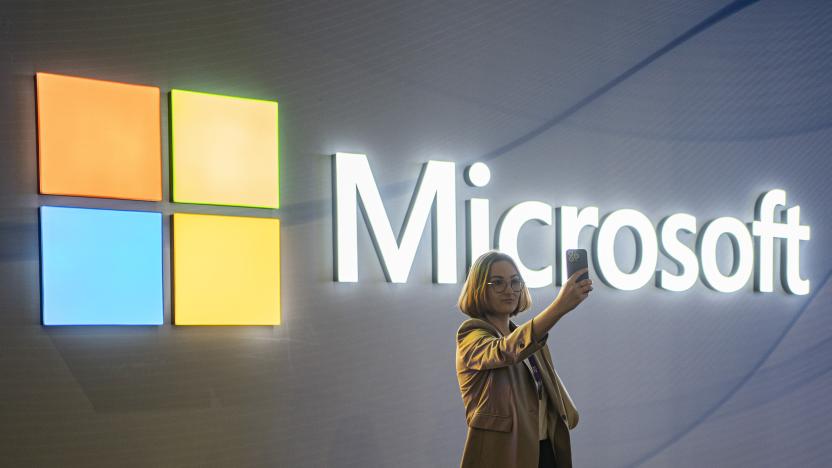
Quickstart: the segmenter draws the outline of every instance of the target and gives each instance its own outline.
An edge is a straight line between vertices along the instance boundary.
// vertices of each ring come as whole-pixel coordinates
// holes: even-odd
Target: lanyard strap
[[[530,355],[527,359],[524,360],[524,363],[531,373],[536,387],[537,392],[538,400],[542,400],[543,396],[543,386],[542,377],[539,366],[537,360],[534,355]],[[498,331],[498,336],[503,337],[503,335]]]
[[[533,377],[535,381],[539,401],[543,399],[543,385],[541,373],[536,359],[534,355],[530,355],[528,360]]]

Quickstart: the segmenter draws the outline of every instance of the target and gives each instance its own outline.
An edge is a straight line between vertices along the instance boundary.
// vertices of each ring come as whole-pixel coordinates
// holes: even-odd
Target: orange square
[[[47,194],[158,201],[162,199],[160,112],[160,89],[154,87],[43,73],[36,73],[37,96],[40,193]]]

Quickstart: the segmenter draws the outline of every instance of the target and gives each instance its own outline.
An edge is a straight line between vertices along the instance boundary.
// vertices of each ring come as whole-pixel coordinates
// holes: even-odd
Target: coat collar
[[[495,335],[500,336],[501,334],[499,331],[494,325],[484,318],[474,319],[481,323],[481,328],[486,328],[494,333]],[[513,321],[509,320],[509,329],[512,333],[518,326]]]

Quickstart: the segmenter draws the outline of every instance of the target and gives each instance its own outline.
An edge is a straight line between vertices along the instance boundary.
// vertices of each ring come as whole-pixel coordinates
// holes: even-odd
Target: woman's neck
[[[497,316],[486,314],[486,320],[493,325],[499,330],[501,334],[506,335],[510,334],[509,320],[509,316]]]

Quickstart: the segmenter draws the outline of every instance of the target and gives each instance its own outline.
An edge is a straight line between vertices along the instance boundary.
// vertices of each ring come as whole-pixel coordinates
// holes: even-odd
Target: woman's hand
[[[588,271],[588,268],[584,268],[573,273],[562,286],[555,301],[559,306],[563,315],[564,315],[579,305],[582,301],[588,297],[589,292],[593,290],[592,285],[592,280],[588,279],[577,281],[577,278]]]

